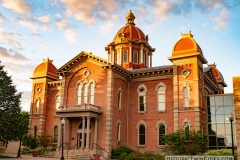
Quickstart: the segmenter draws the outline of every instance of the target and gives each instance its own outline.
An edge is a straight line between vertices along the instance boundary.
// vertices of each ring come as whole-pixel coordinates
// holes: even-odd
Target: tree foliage
[[[204,153],[207,149],[208,141],[208,136],[205,134],[203,134],[199,131],[186,131],[189,133],[187,133],[183,131],[179,130],[175,132],[170,134],[165,135],[164,139],[165,139],[166,146],[164,150],[167,154],[179,154],[184,155],[182,154],[189,155],[195,155],[200,153]]]
[[[16,123],[16,117],[21,111],[21,106],[20,108],[21,100],[21,93],[17,93],[17,91],[14,85],[13,84],[11,77],[7,75],[7,72],[3,70],[5,66],[3,66],[0,61],[0,141],[6,143],[12,140],[16,140],[18,136],[17,137],[18,131],[16,131],[16,130],[18,123],[17,121]]]

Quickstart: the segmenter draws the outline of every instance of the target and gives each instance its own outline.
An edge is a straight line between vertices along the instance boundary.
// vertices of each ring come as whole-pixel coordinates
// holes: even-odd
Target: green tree
[[[165,148],[165,152],[169,154],[180,154],[193,155],[201,153],[203,153],[207,150],[208,140],[208,136],[205,134],[203,134],[199,131],[193,131],[185,130],[185,132],[181,130],[179,130],[175,132],[170,134],[165,135],[164,139],[165,139],[166,146]]]
[[[7,75],[7,72],[3,70],[5,66],[3,66],[0,61],[0,141],[6,143],[7,145],[8,141],[17,140],[17,134],[16,130],[18,123],[15,118],[21,111],[21,106],[20,108],[21,100],[21,93],[17,93],[17,91],[14,85],[13,84],[11,77]]]
[[[25,111],[22,112],[15,117],[15,119],[17,123],[15,130],[16,130],[17,134],[17,136],[20,142],[19,146],[18,153],[17,157],[20,157],[20,151],[23,138],[24,134],[27,134],[29,129],[29,113]]]

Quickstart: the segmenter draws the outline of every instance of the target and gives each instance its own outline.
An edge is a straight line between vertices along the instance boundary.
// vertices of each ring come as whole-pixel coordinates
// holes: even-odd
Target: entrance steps
[[[94,159],[93,154],[95,154],[95,151],[89,151],[87,152],[81,151],[78,149],[74,149],[76,150],[69,150],[71,151],[65,150],[64,151],[64,158],[68,160],[72,159],[81,160],[92,160]],[[60,158],[62,155],[61,151],[57,150],[59,151],[49,152],[43,155],[43,157],[48,158]],[[108,159],[104,157],[102,152],[101,158],[100,156],[100,160],[106,160]]]

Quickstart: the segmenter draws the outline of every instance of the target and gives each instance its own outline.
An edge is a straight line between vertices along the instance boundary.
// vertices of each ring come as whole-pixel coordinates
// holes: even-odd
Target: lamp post
[[[231,122],[231,130],[232,144],[232,155],[234,158],[234,147],[233,134],[233,129],[232,124],[234,117],[232,113],[233,112],[231,112],[228,117],[230,122]]]
[[[64,142],[63,143],[64,139],[63,137],[64,137],[63,131],[64,133],[64,128],[63,130],[65,122],[64,118],[62,118],[61,123],[62,135],[61,134],[62,138],[62,155],[60,159],[60,160],[64,160],[63,152],[63,148]]]

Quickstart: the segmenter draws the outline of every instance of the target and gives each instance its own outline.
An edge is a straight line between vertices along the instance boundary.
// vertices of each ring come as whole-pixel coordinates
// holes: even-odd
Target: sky
[[[125,26],[127,14],[131,9],[136,18],[135,21],[136,26],[142,30],[149,38],[149,44],[156,49],[153,55],[153,66],[169,65],[173,64],[168,59],[171,55],[173,46],[181,37],[181,33],[188,33],[190,30],[194,37],[195,41],[199,44],[209,65],[215,63],[222,74],[225,81],[228,85],[225,89],[225,93],[233,93],[232,76],[240,76],[240,0],[27,0],[0,0],[0,58],[1,64],[5,66],[4,70],[12,77],[14,84],[19,92],[23,92],[22,99],[22,109],[26,111],[30,111],[30,104],[32,81],[29,77],[31,77],[36,67],[41,64],[43,59],[50,58],[58,69],[79,53],[83,51],[91,52],[96,55],[101,57],[107,59],[107,53],[104,47],[111,42],[119,29]]]

